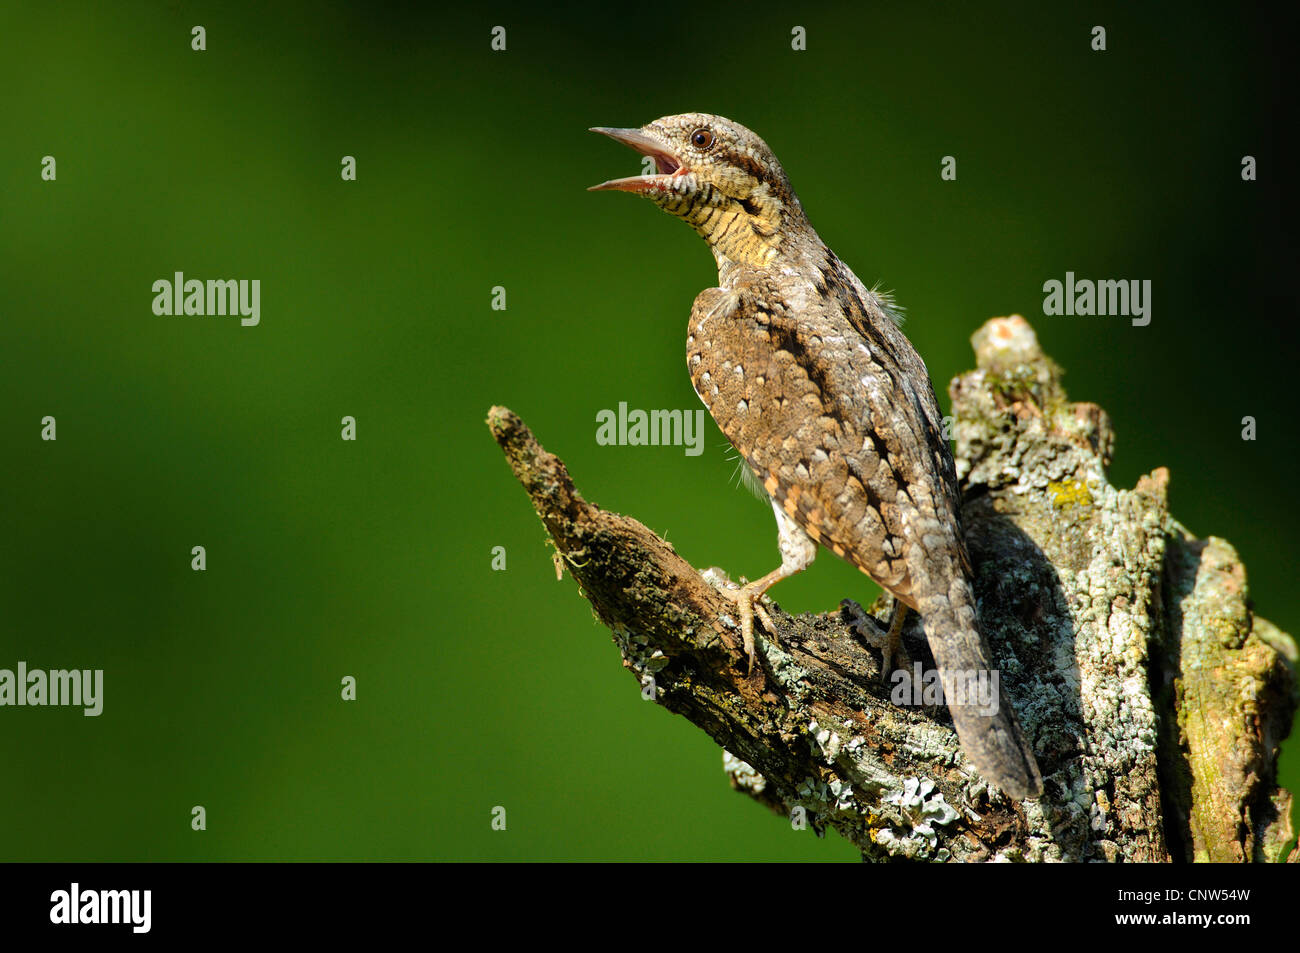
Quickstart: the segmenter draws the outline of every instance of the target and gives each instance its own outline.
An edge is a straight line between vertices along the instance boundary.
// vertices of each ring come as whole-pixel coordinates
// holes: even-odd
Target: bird
[[[1015,800],[1041,796],[1043,779],[1009,703],[981,706],[962,702],[959,675],[995,672],[978,617],[971,561],[961,532],[959,487],[937,400],[925,363],[900,328],[901,319],[891,296],[867,288],[817,235],[774,152],[753,130],[724,117],[703,112],[664,116],[638,128],[591,128],[653,160],[654,172],[602,182],[590,189],[639,194],[690,225],[708,244],[718,267],[718,286],[703,290],[694,301],[687,329],[687,366],[695,391],[770,500],[777,524],[781,566],[750,583],[720,590],[737,604],[745,651],[753,668],[755,616],[774,637],[776,630],[759,600],[776,583],[808,568],[821,545],[848,561],[893,595],[895,610],[883,642],[882,674],[890,671],[908,610],[919,614],[963,751],[978,773]]]

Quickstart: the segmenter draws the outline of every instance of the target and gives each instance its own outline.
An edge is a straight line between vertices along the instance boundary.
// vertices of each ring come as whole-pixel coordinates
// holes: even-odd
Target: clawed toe
[[[748,660],[747,677],[752,674],[756,652],[753,630],[754,617],[758,618],[769,633],[775,637],[776,630],[770,616],[762,604],[758,601],[763,595],[763,590],[759,588],[759,583],[750,583],[736,588],[717,587],[720,594],[736,603],[741,629],[743,648]]]
[[[882,653],[882,661],[879,678],[883,681],[888,680],[891,674],[898,669],[906,669],[911,663],[902,645],[901,634],[907,613],[911,610],[896,601],[889,626],[885,627],[852,599],[844,599],[841,603],[842,611],[850,616],[849,626],[871,646]]]

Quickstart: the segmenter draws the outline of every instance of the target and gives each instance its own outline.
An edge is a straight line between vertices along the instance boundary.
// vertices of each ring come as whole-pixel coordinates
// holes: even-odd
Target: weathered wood
[[[488,423],[573,577],[613,635],[626,665],[659,703],[703,728],[724,750],[732,784],[784,814],[836,829],[871,859],[978,860],[1278,860],[1292,838],[1289,793],[1276,786],[1277,748],[1290,729],[1297,702],[1295,642],[1249,609],[1243,565],[1225,540],[1195,540],[1167,512],[1168,471],[1159,468],[1128,491],[1111,487],[1104,472],[1115,442],[1107,414],[1096,405],[1067,402],[1056,366],[1042,354],[1030,325],[1019,316],[989,320],[973,338],[978,366],[951,383],[957,465],[965,494],[964,530],[976,569],[981,618],[1001,671],[1000,694],[1014,705],[1045,777],[1043,798],[1012,802],[970,771],[943,705],[901,706],[891,702],[891,683],[879,680],[879,657],[843,616],[790,616],[767,602],[780,640],[757,628],[760,664],[749,678],[733,606],[713,586],[730,584],[719,570],[702,575],[643,524],[582,500],[560,459],[544,451],[518,416],[493,407]],[[914,616],[903,636],[912,658],[929,659]],[[890,606],[884,597],[874,608],[883,626]]]

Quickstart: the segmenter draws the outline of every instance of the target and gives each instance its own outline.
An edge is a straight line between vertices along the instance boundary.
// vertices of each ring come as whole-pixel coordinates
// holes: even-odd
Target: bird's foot
[[[895,670],[902,670],[910,673],[911,662],[900,637],[908,608],[896,602],[889,626],[884,626],[853,600],[845,598],[841,603],[841,610],[852,630],[872,647],[881,651],[882,661],[879,678],[883,681],[887,681]]]
[[[721,570],[714,567],[701,573],[702,577],[713,586],[723,596],[736,603],[742,635],[743,648],[748,660],[747,678],[752,673],[756,652],[753,630],[754,617],[758,618],[769,633],[776,637],[776,629],[768,613],[760,601],[767,587],[763,580],[741,584],[734,582]]]

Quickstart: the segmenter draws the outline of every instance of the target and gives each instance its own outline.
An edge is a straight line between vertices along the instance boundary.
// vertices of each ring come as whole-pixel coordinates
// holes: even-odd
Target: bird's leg
[[[895,662],[905,664],[906,656],[901,647],[901,633],[910,608],[896,599],[884,645],[882,649],[882,667],[881,674],[882,680],[887,679],[889,674],[895,669]]]
[[[882,654],[882,663],[880,673],[881,680],[887,680],[894,670],[907,667],[909,659],[901,644],[901,635],[907,615],[910,610],[908,606],[895,598],[889,626],[883,633],[880,629],[879,623],[855,602],[849,599],[842,600],[841,607],[854,617],[850,623],[855,632],[872,646],[880,650]]]
[[[747,677],[752,672],[756,650],[753,634],[753,620],[756,615],[769,632],[776,636],[776,629],[769,615],[759,601],[767,589],[782,579],[794,574],[805,567],[790,568],[784,562],[781,567],[767,574],[759,580],[748,583],[738,589],[719,589],[720,593],[737,604],[740,621],[744,651],[748,659]]]
[[[770,587],[780,581],[806,569],[815,559],[817,543],[773,501],[773,508],[777,518],[782,565],[758,580],[746,584],[737,589],[717,587],[720,593],[737,604],[744,648],[748,661],[747,675],[751,675],[756,651],[753,633],[753,621],[755,614],[771,634],[776,637],[776,629],[769,615],[758,601]]]

